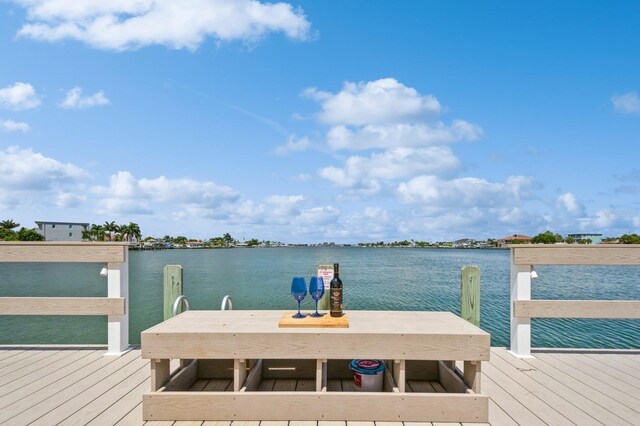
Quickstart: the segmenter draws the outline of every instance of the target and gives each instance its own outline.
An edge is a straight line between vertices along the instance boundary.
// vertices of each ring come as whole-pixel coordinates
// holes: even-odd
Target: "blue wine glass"
[[[318,302],[323,296],[325,291],[324,286],[324,281],[322,277],[315,276],[310,278],[309,292],[314,301],[315,301],[316,309],[315,313],[310,314],[311,317],[321,317],[325,314],[318,313]]]
[[[304,277],[294,277],[292,281],[291,290],[291,294],[293,298],[297,301],[298,305],[298,313],[293,315],[293,318],[304,318],[307,316],[300,313],[300,303],[305,297],[307,293],[306,282]]]

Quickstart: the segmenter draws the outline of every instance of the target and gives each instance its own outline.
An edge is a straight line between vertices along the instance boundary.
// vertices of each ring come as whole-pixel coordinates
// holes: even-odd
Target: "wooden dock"
[[[491,362],[482,363],[482,390],[489,398],[489,425],[589,425],[594,424],[617,425],[640,425],[640,351],[583,351],[563,350],[535,352],[535,359],[517,360],[503,348],[491,348]],[[107,348],[89,347],[18,347],[0,346],[0,424],[15,425],[37,424],[46,425],[142,425],[142,394],[150,389],[149,361],[141,359],[139,347],[120,357],[104,356]],[[426,426],[433,423],[372,422],[311,422],[238,421],[230,422],[146,422],[146,425],[289,426]],[[282,383],[293,388],[293,383]]]

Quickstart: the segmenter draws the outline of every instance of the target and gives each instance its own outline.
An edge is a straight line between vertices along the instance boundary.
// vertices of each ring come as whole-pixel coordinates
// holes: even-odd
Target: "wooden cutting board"
[[[344,313],[342,317],[331,317],[329,313],[325,313],[325,315],[318,318],[307,315],[305,318],[297,319],[292,317],[295,312],[287,312],[282,317],[279,322],[278,326],[282,328],[349,328],[348,316]]]

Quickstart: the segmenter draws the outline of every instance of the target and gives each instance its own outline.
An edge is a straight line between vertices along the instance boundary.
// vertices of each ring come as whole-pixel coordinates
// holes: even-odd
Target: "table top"
[[[296,333],[317,333],[340,334],[369,333],[382,334],[391,333],[422,334],[448,334],[487,335],[489,334],[450,312],[400,311],[348,311],[349,323],[349,328],[281,328],[277,326],[284,313],[290,311],[270,310],[261,310],[257,311],[245,310],[219,311],[192,310],[188,311],[143,331],[142,334],[158,333],[162,334],[167,333],[265,333],[283,334]]]
[[[353,357],[371,357],[401,359],[424,359],[489,360],[490,334],[449,312],[397,311],[348,311],[349,328],[279,328],[278,323],[285,311],[275,310],[247,311],[201,311],[193,310],[181,314],[142,332],[142,354],[143,358],[290,358],[326,358],[347,359]]]

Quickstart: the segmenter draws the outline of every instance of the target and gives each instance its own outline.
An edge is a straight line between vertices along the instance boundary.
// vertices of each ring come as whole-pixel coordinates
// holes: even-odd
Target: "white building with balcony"
[[[57,222],[47,221],[36,221],[37,227],[37,231],[43,236],[46,241],[82,241],[82,232],[88,230],[90,223]]]

